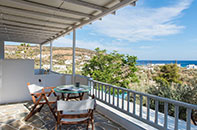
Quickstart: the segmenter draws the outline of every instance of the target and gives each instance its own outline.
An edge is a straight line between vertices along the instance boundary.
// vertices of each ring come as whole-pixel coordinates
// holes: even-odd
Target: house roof
[[[135,4],[136,0],[0,0],[0,39],[6,41],[25,42],[29,43],[44,44],[65,35],[69,33],[75,29],[91,23],[96,20],[101,19],[102,17],[115,11],[120,8],[130,4]]]

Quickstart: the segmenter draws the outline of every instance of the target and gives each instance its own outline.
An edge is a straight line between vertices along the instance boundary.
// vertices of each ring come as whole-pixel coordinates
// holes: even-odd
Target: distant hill
[[[35,63],[35,68],[39,68],[40,53],[40,49],[38,45],[36,46],[30,46],[26,51],[26,48],[21,46],[11,45],[6,45],[5,48],[5,58],[8,59],[34,59]],[[59,72],[67,73],[71,71],[72,63],[72,48],[70,47],[53,47],[53,70],[55,70]],[[82,67],[84,63],[92,57],[95,53],[96,52],[88,49],[80,48],[76,48],[76,71],[80,73]],[[49,69],[50,59],[50,47],[48,46],[43,46],[42,53],[42,65],[44,69]]]

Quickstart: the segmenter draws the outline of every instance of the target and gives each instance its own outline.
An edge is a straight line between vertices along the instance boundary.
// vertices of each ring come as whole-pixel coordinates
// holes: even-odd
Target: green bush
[[[96,80],[104,82],[115,85],[126,88],[128,87],[129,83],[138,81],[138,79],[135,73],[137,71],[136,64],[137,57],[133,56],[126,55],[117,53],[116,51],[113,52],[108,54],[107,55],[106,50],[101,50],[98,48],[95,49],[96,53],[95,56],[94,56],[84,65],[82,74],[86,76],[89,76]]]

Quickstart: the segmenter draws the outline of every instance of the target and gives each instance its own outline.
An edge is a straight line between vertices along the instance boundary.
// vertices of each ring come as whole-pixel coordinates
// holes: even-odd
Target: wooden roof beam
[[[45,29],[38,29],[27,27],[15,25],[5,24],[2,25],[4,26],[0,26],[0,28],[5,28],[17,30],[24,31],[22,30],[26,31],[38,33],[52,34],[56,35],[55,34],[59,32],[60,31],[53,31]]]
[[[76,11],[65,9],[55,7],[51,6],[38,3],[30,1],[16,0],[5,0],[10,2],[20,3],[22,5],[33,7],[40,8],[50,11],[58,12],[63,13],[71,14],[79,16],[88,17],[92,17],[92,15],[90,14],[88,14]],[[0,0],[0,1],[4,1],[4,0]]]
[[[67,2],[81,6],[82,6],[93,9],[98,10],[102,12],[107,10],[108,8],[101,6],[91,3],[80,0],[63,0],[61,1]]]
[[[23,13],[25,13],[30,16],[30,15],[34,15],[44,17],[53,18],[61,20],[79,22],[82,20],[74,18],[69,17],[61,16],[53,14],[50,14],[42,12],[35,11],[22,9],[21,8],[17,8],[6,6],[4,6],[0,5],[0,8],[2,13],[7,13],[3,11],[6,10],[4,11],[8,10],[6,11],[12,11],[14,15],[16,12]]]
[[[1,20],[0,19],[0,23],[7,24],[16,25],[24,27],[30,27],[35,29],[39,29],[37,30],[42,29],[47,29],[53,31],[60,31],[64,29],[62,28],[56,28],[52,27],[54,28],[51,27],[38,25],[30,24],[25,23],[16,21],[8,20],[3,20],[5,19]]]
[[[39,19],[26,16],[20,16],[15,14],[1,13],[3,18],[5,18],[5,17],[9,19],[9,18],[12,19],[16,19],[27,20],[28,21],[29,20],[33,23],[38,23],[50,25],[51,23],[51,25],[66,26],[66,25],[71,26],[72,24],[65,23],[61,22],[56,22],[48,20]]]

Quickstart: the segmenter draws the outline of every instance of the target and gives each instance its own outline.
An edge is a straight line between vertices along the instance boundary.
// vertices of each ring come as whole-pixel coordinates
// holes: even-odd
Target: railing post
[[[97,99],[96,95],[96,91],[95,86],[96,88],[96,82],[94,82],[93,87],[93,93]]]
[[[155,123],[158,124],[158,106],[159,108],[158,104],[159,104],[158,100],[155,100]]]
[[[174,118],[175,116],[175,121],[174,130],[178,130],[178,126],[179,112],[179,106],[175,106],[175,113]]]
[[[102,101],[103,99],[103,83],[102,86],[102,96],[101,94],[102,97]]]
[[[124,111],[124,90],[122,90],[122,108]]]
[[[131,92],[127,91],[127,110],[129,113],[130,109],[130,93]]]
[[[189,108],[187,108],[187,130],[191,130],[191,109]]]
[[[140,117],[142,117],[142,113],[143,101],[143,97],[144,96],[140,95]]]
[[[166,101],[164,104],[164,128],[167,129],[168,121],[168,103]]]
[[[108,96],[109,100],[109,104],[111,104],[111,86],[109,86],[109,98]]]
[[[119,109],[119,88],[117,88],[117,106]]]
[[[100,88],[101,84],[99,82],[98,87],[98,97],[100,100]]]
[[[147,119],[149,122],[150,118],[150,99],[151,98],[147,97]]]
[[[97,87],[98,83],[96,83],[95,86],[95,95],[98,99],[97,94]]]
[[[113,106],[115,103],[115,88],[113,86]]]
[[[134,97],[133,106],[133,114],[135,115],[136,102],[136,95],[137,94],[133,93],[133,99]]]
[[[105,85],[105,103],[107,100],[107,85]]]

